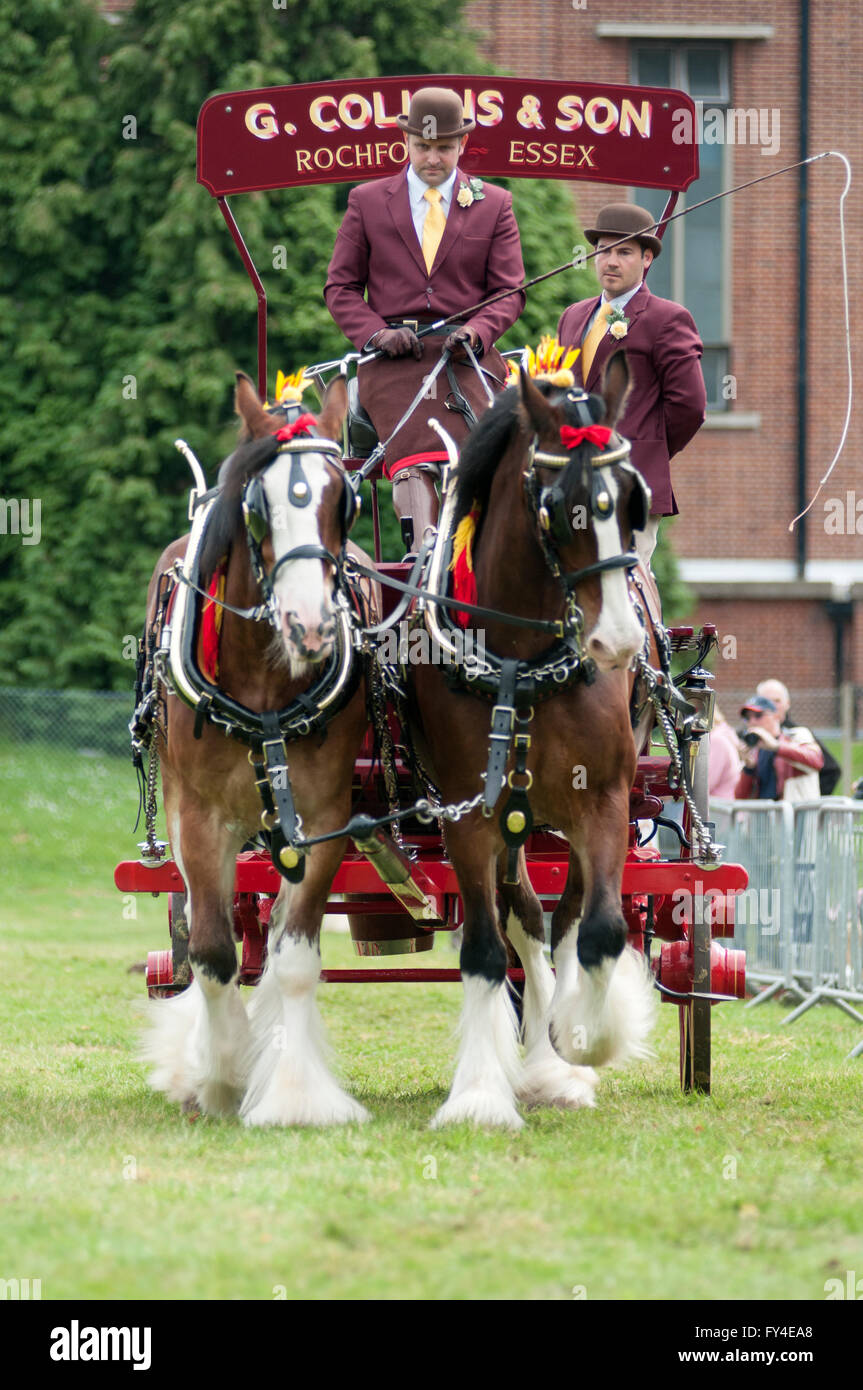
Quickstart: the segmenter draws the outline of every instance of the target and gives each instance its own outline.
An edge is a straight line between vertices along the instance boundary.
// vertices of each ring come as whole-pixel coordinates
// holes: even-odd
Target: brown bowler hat
[[[474,129],[476,123],[472,120],[465,120],[462,99],[451,89],[436,87],[427,87],[418,90],[411,99],[408,116],[400,115],[396,118],[397,124],[407,133],[429,140],[459,137]]]
[[[595,246],[600,236],[626,237],[637,240],[643,248],[650,248],[657,257],[661,254],[662,244],[660,239],[646,230],[654,225],[655,220],[648,210],[633,204],[622,203],[607,205],[600,210],[596,217],[596,227],[585,229],[585,235],[590,243]]]

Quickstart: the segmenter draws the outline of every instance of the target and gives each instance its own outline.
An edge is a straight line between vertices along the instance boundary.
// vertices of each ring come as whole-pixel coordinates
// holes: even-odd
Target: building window
[[[652,292],[684,304],[693,315],[704,344],[703,370],[709,411],[728,410],[730,402],[723,398],[723,379],[728,373],[730,329],[728,306],[730,301],[729,225],[727,200],[721,200],[669,224],[663,239],[663,252],[648,276]],[[694,99],[699,118],[706,108],[726,110],[730,101],[730,45],[717,43],[680,43],[672,46],[667,43],[636,43],[632,49],[632,81],[637,85],[671,87],[685,91]],[[731,186],[727,143],[703,143],[699,145],[699,178],[678,198],[676,213]],[[663,190],[634,189],[634,200],[660,218],[668,195]]]

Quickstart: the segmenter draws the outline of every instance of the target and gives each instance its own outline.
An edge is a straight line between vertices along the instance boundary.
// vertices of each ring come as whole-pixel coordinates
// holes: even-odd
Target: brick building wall
[[[693,621],[712,621],[735,640],[736,657],[717,661],[717,695],[732,700],[767,674],[781,677],[793,691],[829,691],[835,684],[836,627],[828,605],[838,599],[849,604],[844,641],[845,676],[863,688],[863,479],[860,408],[855,407],[844,453],[807,521],[805,573],[796,568],[798,539],[787,530],[797,504],[797,394],[800,355],[797,266],[799,181],[796,171],[727,199],[730,245],[723,285],[730,316],[730,371],[737,393],[726,416],[712,418],[672,467],[680,514],[670,532],[684,576],[699,598]],[[648,10],[630,0],[538,0],[530,5],[474,0],[467,11],[497,72],[541,78],[630,82],[632,43],[661,38],[671,43],[717,38],[731,45],[731,107],[779,112],[780,142],[776,155],[763,155],[758,144],[737,144],[730,152],[726,187],[744,182],[799,159],[801,45],[800,4],[775,0],[654,0]],[[809,166],[808,306],[810,323],[804,352],[808,387],[807,499],[813,495],[838,446],[846,411],[847,379],[838,208],[846,170],[832,158]],[[809,0],[809,153],[838,148],[857,162],[863,147],[863,109],[856,98],[863,61],[863,8],[857,0]],[[858,231],[863,211],[863,183],[859,176],[845,206],[851,312],[863,289]],[[583,182],[572,185],[582,224],[616,192],[605,186]],[[824,503],[848,513],[848,495],[860,504],[860,532],[830,533]],[[807,697],[806,715],[824,727],[835,723],[835,699]],[[851,326],[855,377],[863,380],[863,352]],[[735,37],[753,23],[771,30],[765,37]],[[609,26],[626,27],[628,34],[607,38]],[[695,183],[689,200],[701,196]]]

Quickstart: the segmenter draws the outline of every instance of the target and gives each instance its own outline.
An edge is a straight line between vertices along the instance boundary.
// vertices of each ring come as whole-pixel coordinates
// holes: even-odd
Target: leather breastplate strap
[[[527,839],[533,827],[533,815],[529,804],[528,793],[532,785],[532,773],[526,768],[531,739],[528,729],[534,713],[532,705],[524,712],[517,715],[518,730],[515,735],[515,765],[507,780],[510,790],[510,795],[500,815],[500,827],[507,849],[507,862],[504,883],[511,886],[518,885],[517,852]],[[524,778],[523,782],[516,783],[515,778]]]
[[[516,691],[519,663],[515,660],[504,660],[501,664],[500,679],[497,702],[493,708],[485,793],[482,811],[486,818],[491,817],[504,785],[506,764],[515,741],[515,767],[507,780],[510,788],[510,795],[499,817],[500,828],[508,851],[505,883],[517,884],[517,852],[531,833],[533,818],[527,795],[532,783],[532,775],[526,767],[531,740],[528,728],[534,716],[533,703],[527,704],[522,698],[516,706]],[[524,778],[517,785],[515,777]]]
[[[256,774],[256,783],[264,808],[261,819],[262,827],[274,866],[281,875],[294,884],[303,880],[305,866],[304,853],[293,846],[301,828],[291,790],[287,760],[287,751],[276,712],[266,711],[261,714],[265,737],[261,744],[251,749],[248,756]]]
[[[489,755],[487,769],[483,814],[487,819],[491,816],[504,784],[504,775],[512,744],[516,719],[515,695],[518,666],[517,660],[502,660],[497,700],[492,712]]]

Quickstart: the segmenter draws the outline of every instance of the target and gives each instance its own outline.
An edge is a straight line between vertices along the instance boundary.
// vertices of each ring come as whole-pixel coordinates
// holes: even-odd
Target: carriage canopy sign
[[[404,134],[396,123],[398,115],[407,113],[412,93],[425,85],[449,86],[463,97],[465,115],[476,122],[459,166],[475,175],[554,178],[683,190],[698,176],[697,143],[680,135],[695,128],[695,107],[688,95],[672,89],[482,76],[427,76],[327,82],[226,93],[209,99],[201,109],[198,125],[198,180],[215,196],[275,188],[363,180],[391,175],[404,167],[407,158]]]

